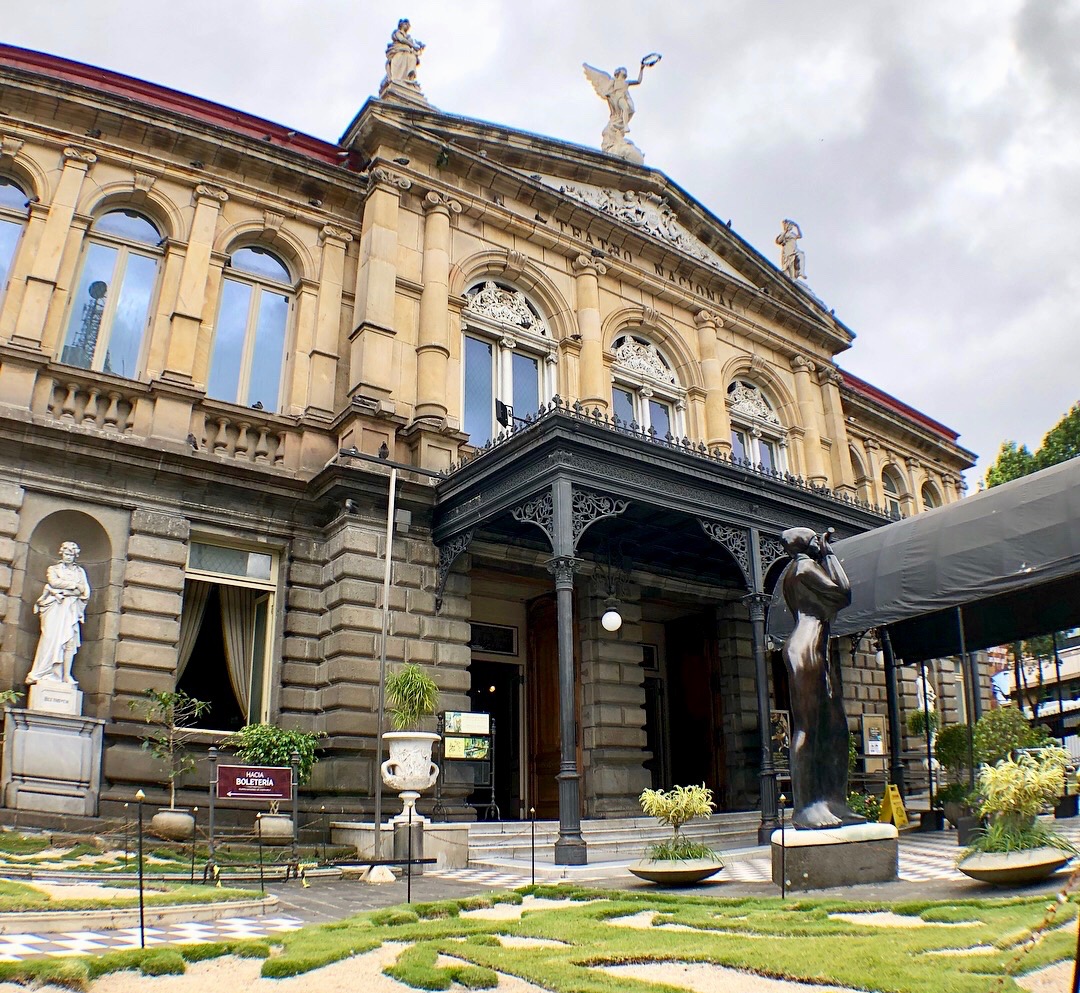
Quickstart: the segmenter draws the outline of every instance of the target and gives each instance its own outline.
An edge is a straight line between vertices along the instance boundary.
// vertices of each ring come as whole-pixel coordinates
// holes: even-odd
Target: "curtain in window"
[[[176,682],[181,679],[189,661],[201,627],[211,584],[190,580],[185,583],[184,597],[181,615]]]
[[[231,685],[246,721],[249,714],[255,620],[252,591],[236,587],[222,585],[218,588],[221,603],[222,627],[227,669]]]

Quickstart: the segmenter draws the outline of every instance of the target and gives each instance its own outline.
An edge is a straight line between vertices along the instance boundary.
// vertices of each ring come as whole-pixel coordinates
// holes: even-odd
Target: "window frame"
[[[881,470],[881,482],[884,508],[888,512],[890,517],[901,519],[905,517],[903,504],[907,496],[905,492],[901,475],[898,469],[891,465],[884,465]],[[887,483],[892,484],[892,491],[887,487]]]
[[[0,204],[0,221],[10,223],[19,227],[19,233],[15,240],[8,263],[7,275],[0,284],[0,308],[2,308],[15,267],[29,223],[31,196],[26,191],[22,182],[7,173],[2,173],[0,178],[5,181],[3,185],[13,187],[20,192],[25,201],[22,210]]]
[[[732,445],[732,457],[737,458],[734,454],[734,436],[738,433],[745,436],[744,449],[747,453],[745,457],[755,468],[762,466],[762,471],[783,474],[789,472],[789,457],[788,434],[776,411],[776,406],[766,389],[752,379],[736,376],[728,385],[725,391],[725,401],[728,411]],[[769,419],[738,407],[738,402],[733,397],[734,388],[739,385],[753,390],[775,420]],[[765,466],[761,453],[763,443],[773,447],[773,464],[771,468]]]
[[[662,441],[668,441],[667,435],[654,430],[651,406],[652,401],[667,406],[671,439],[673,443],[686,435],[686,390],[680,383],[666,354],[643,329],[629,328],[621,331],[612,339],[611,383],[612,387],[611,401],[613,413],[615,407],[614,392],[619,390],[630,394],[636,422],[640,431]],[[639,368],[631,368],[621,363],[617,354],[620,345],[627,337],[641,345],[652,348],[671,377],[670,383]]]
[[[249,408],[253,402],[250,395],[252,373],[256,352],[262,296],[267,292],[285,297],[286,303],[285,324],[282,335],[282,350],[278,375],[276,401],[273,408],[261,407],[267,413],[280,413],[284,402],[288,362],[292,352],[291,336],[294,329],[299,280],[293,277],[293,268],[279,252],[257,243],[245,243],[230,248],[223,268],[210,344],[207,372],[207,399]],[[230,282],[247,287],[249,295],[243,331],[243,339],[235,394],[231,399],[209,393],[214,367],[214,356],[221,324],[221,318],[226,292],[226,285]],[[232,264],[232,257],[243,250],[254,250],[269,255],[281,265],[292,282],[280,283],[265,275]],[[254,402],[261,402],[257,396]]]
[[[74,296],[82,281],[89,254],[93,246],[99,245],[116,250],[110,286],[117,285],[121,291],[108,297],[102,312],[93,356],[88,367],[65,364],[89,372],[103,373],[113,331],[113,323],[123,297],[123,288],[131,255],[154,261],[153,285],[147,301],[146,313],[142,328],[134,375],[128,376],[110,370],[107,374],[136,381],[145,371],[153,323],[160,294],[167,234],[162,233],[160,223],[147,213],[132,206],[120,204],[110,206],[95,215],[85,231],[78,267],[71,285],[70,296],[55,359],[62,363],[77,308],[86,306]],[[113,233],[94,229],[100,221],[114,212],[135,215],[149,224],[161,236],[156,244],[128,239]]]

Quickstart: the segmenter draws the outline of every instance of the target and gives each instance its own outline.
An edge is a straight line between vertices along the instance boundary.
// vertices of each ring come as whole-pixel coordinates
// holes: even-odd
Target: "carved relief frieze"
[[[503,287],[489,280],[467,294],[466,312],[483,316],[493,320],[523,328],[546,337],[550,335],[546,323],[530,305],[522,291]]]
[[[764,421],[779,426],[781,421],[755,386],[736,380],[727,395],[727,403],[732,413]]]
[[[629,335],[625,335],[615,343],[614,356],[617,364],[627,370],[638,372],[664,383],[676,384],[676,377],[664,361],[655,345],[637,339]]]

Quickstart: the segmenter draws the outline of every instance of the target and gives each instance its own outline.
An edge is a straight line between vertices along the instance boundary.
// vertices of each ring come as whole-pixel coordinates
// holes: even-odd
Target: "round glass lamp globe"
[[[616,632],[621,628],[622,620],[621,614],[615,609],[606,610],[601,619],[602,627],[609,632]]]

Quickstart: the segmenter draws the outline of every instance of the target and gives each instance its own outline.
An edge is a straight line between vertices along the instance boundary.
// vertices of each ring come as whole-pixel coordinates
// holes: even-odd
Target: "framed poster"
[[[884,757],[887,753],[886,742],[886,724],[884,715],[872,714],[865,714],[861,716],[862,733],[862,750],[865,756],[864,765],[865,773],[884,773],[886,766]]]
[[[486,760],[490,752],[490,737],[447,736],[444,742],[443,755],[445,759],[470,760]]]

